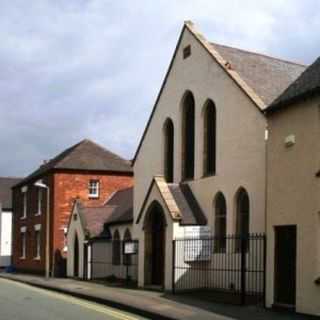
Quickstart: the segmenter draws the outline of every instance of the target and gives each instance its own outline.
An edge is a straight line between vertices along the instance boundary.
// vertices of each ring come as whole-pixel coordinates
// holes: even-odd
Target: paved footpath
[[[32,287],[32,286],[4,279],[0,279],[0,320],[76,320],[82,319],[99,320],[146,320],[151,318],[144,318],[125,312],[98,304],[59,293],[53,292],[48,290]]]
[[[245,306],[245,307],[201,301],[193,296],[185,295],[175,295],[158,292],[136,289],[117,288],[91,282],[68,279],[60,279],[56,278],[46,279],[42,277],[28,275],[0,273],[0,278],[21,282],[25,284],[66,294],[93,302],[101,304],[138,315],[147,318],[153,319],[178,320],[182,319],[187,320],[226,320],[230,319],[247,320],[291,320],[314,319],[314,318],[301,315],[297,315],[284,313],[280,313],[253,306]]]

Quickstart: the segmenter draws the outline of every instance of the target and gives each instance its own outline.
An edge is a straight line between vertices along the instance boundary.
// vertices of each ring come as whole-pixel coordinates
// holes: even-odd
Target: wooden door
[[[75,236],[74,247],[74,277],[78,277],[79,275],[79,243],[78,238],[79,237]]]
[[[164,223],[163,218],[161,212],[157,212],[153,217],[152,226],[152,274],[151,281],[153,285],[163,286],[164,282],[164,262],[165,240]]]
[[[291,308],[295,306],[296,294],[296,226],[280,226],[275,228],[275,300],[275,305],[278,305],[286,307]]]

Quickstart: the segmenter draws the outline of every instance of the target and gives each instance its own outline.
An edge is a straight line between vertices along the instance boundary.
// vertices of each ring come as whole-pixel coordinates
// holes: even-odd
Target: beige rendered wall
[[[268,168],[267,227],[267,293],[266,300],[268,308],[274,303],[274,237],[274,227],[282,225],[297,225],[297,233],[296,312],[320,315],[320,287],[315,285],[314,280],[320,276],[320,243],[319,188],[320,178],[316,178],[315,174],[320,168],[320,150],[319,146],[320,128],[319,108],[320,98],[301,103],[273,114],[269,116]],[[290,135],[294,135],[296,142],[292,147],[285,147],[285,138]]]
[[[203,210],[207,214],[209,225],[213,227],[214,219],[213,200],[218,190],[223,192],[227,202],[228,233],[233,233],[235,229],[235,194],[241,185],[249,192],[251,213],[250,222],[250,232],[264,232],[265,228],[265,133],[266,121],[263,114],[215,61],[186,28],[179,48],[166,84],[163,90],[151,123],[142,145],[134,166],[135,179],[134,202],[134,214],[136,219],[153,176],[159,174],[163,174],[163,125],[167,117],[172,118],[174,125],[174,182],[181,182],[181,101],[186,90],[191,90],[195,99],[195,115],[196,119],[195,132],[196,138],[195,179],[190,183],[191,187]],[[217,117],[217,176],[203,178],[203,158],[202,154],[203,146],[203,107],[209,97],[216,103]],[[182,49],[191,43],[192,55],[183,61],[182,55]],[[140,231],[140,226],[133,231]]]
[[[171,217],[164,202],[160,193],[155,184],[154,184],[147,201],[139,224],[135,226],[135,230],[137,235],[139,235],[139,242],[138,271],[138,283],[139,287],[145,286],[146,280],[146,262],[145,257],[146,255],[145,250],[146,246],[145,231],[143,227],[143,223],[147,212],[150,206],[154,200],[158,202],[162,207],[166,222],[165,235],[165,239],[164,276],[164,289],[168,291],[172,290],[172,249],[173,231],[177,223],[171,223]]]

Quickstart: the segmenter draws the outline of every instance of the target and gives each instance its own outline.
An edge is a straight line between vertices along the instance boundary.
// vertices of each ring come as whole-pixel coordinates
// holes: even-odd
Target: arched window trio
[[[187,91],[182,100],[182,128],[181,132],[182,150],[182,161],[181,165],[182,169],[182,180],[190,180],[194,179],[195,169],[195,148],[196,144],[195,137],[195,102],[193,94],[189,91]],[[216,108],[214,103],[211,99],[204,104],[203,119],[203,176],[214,175],[216,172]],[[171,119],[169,117],[164,124],[164,175],[167,182],[173,182],[174,170],[174,125]]]
[[[195,137],[195,101],[192,92],[187,91],[182,100],[182,126],[181,130],[182,154],[181,160],[182,174],[182,180],[190,180],[194,179],[195,169],[195,148],[196,144]],[[216,156],[217,117],[216,106],[212,100],[208,99],[203,107],[203,176],[216,175]],[[214,199],[214,210],[215,214],[214,221],[214,235],[222,240],[215,243],[215,251],[222,251],[226,249],[226,239],[222,239],[226,237],[227,229],[227,207],[226,200],[222,192],[218,192]],[[173,182],[174,176],[174,137],[175,133],[173,121],[169,117],[164,124],[164,175],[167,182]],[[244,188],[240,188],[236,194],[235,204],[236,208],[236,213],[235,234],[241,236],[249,234],[249,216],[250,210],[249,197],[247,192]]]
[[[236,251],[240,251],[241,241],[240,242],[241,237],[248,237],[250,230],[249,231],[250,213],[250,203],[249,196],[247,192],[244,188],[240,188],[237,192],[235,198],[235,236]],[[214,235],[216,240],[214,246],[215,252],[224,252],[226,249],[227,227],[227,207],[226,200],[222,192],[218,192],[214,199]],[[247,240],[245,244],[247,247]]]
[[[113,235],[112,240],[112,264],[115,265],[120,265],[121,263],[121,251],[122,243],[118,229],[116,229]],[[128,229],[127,228],[124,234],[123,241],[127,241],[132,240],[130,230]],[[124,256],[123,264],[126,265],[130,265],[131,263],[131,257]]]

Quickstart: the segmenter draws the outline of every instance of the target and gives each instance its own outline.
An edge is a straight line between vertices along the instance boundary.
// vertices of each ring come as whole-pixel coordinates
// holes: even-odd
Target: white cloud
[[[210,40],[310,63],[320,52],[320,46],[316,32],[319,28],[320,14],[318,1],[280,0],[261,1],[245,0],[228,0],[221,2],[209,0],[145,1],[75,0],[36,0],[32,1],[12,0],[1,4],[0,21],[0,64],[1,68],[0,79],[0,147],[7,152],[0,159],[0,175],[17,175],[26,174],[40,162],[85,137],[91,138],[126,157],[132,157],[144,128],[171,57],[184,20],[193,20]]]

